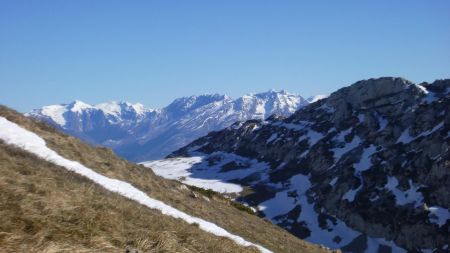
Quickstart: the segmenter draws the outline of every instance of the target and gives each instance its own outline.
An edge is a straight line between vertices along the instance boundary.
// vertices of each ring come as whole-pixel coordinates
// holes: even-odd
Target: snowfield
[[[187,158],[179,158],[175,159],[159,160],[140,163],[143,165],[151,169],[157,175],[169,179],[178,180],[185,184],[212,190],[222,193],[237,193],[242,191],[243,189],[241,186],[236,184],[223,182],[219,180],[213,179],[208,179],[196,178],[192,177],[192,173],[189,171],[194,164],[198,164],[202,162],[202,157],[191,157]]]
[[[232,192],[230,180],[235,182],[255,173],[261,176],[253,183],[257,183],[268,179],[267,171],[270,169],[268,164],[234,154],[222,152],[215,152],[209,155],[198,152],[193,152],[191,157],[178,157],[140,163],[150,168],[158,175],[168,179],[175,179],[187,184],[224,193],[224,185],[228,185],[226,193]],[[257,208],[269,219],[275,224],[282,222],[285,215],[296,207],[301,205],[301,214],[295,222],[305,224],[310,231],[310,235],[303,239],[309,242],[323,245],[336,249],[344,246],[362,234],[348,227],[343,221],[335,217],[335,223],[327,221],[326,229],[320,226],[319,221],[320,210],[316,210],[313,203],[308,200],[307,191],[311,188],[310,175],[294,175],[286,184],[273,184],[274,187],[281,188],[274,197],[259,204]],[[367,247],[364,253],[377,253],[380,245],[390,246],[394,253],[407,253],[404,249],[400,248],[392,242],[381,238],[367,237]],[[375,151],[373,146],[366,149],[360,162],[363,168],[369,163],[371,154]],[[220,170],[230,161],[234,161],[243,168],[229,171]],[[430,220],[439,223],[445,215],[441,210],[436,208],[435,215],[430,215]],[[354,200],[356,194],[361,187],[350,191],[343,197],[351,202]],[[296,197],[289,194],[293,192],[297,192]],[[338,235],[339,241],[334,240]]]
[[[215,152],[207,157],[203,155],[188,157],[183,157],[171,158],[139,163],[153,170],[155,174],[164,178],[177,180],[185,184],[212,190],[223,194],[238,193],[243,190],[241,185],[229,182],[231,181],[241,180],[247,177],[258,174],[260,179],[266,177],[265,173],[269,168],[268,164],[236,155],[223,152]],[[237,168],[227,171],[222,170],[231,163],[236,163]],[[213,164],[210,160],[214,160]]]
[[[198,224],[200,229],[215,235],[228,238],[240,245],[245,246],[254,246],[264,253],[269,253],[271,251],[259,245],[247,241],[241,237],[230,233],[224,229],[215,224],[196,217],[191,216],[158,200],[151,198],[146,194],[125,181],[110,178],[98,173],[91,169],[75,161],[66,159],[54,151],[47,147],[45,141],[33,132],[27,130],[3,117],[0,117],[0,138],[8,144],[16,146],[24,150],[34,154],[47,161],[63,167],[71,171],[86,177],[108,190],[119,194],[125,197],[135,201],[150,208],[159,210],[165,215],[181,219],[190,224]]]

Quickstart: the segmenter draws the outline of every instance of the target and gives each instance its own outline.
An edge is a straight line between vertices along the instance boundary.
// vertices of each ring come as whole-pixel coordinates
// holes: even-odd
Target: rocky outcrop
[[[255,120],[237,123],[222,131],[212,133],[175,152],[172,156],[210,155],[219,152],[230,153],[269,164],[271,169],[252,180],[242,180],[241,184],[252,188],[252,193],[242,195],[241,200],[255,207],[265,206],[260,213],[300,237],[314,241],[320,227],[323,237],[332,236],[333,240],[321,242],[330,247],[338,247],[345,251],[359,252],[361,247],[367,249],[375,238],[384,238],[377,245],[379,253],[395,247],[388,242],[412,252],[419,252],[423,249],[445,252],[449,248],[450,210],[450,80],[439,80],[432,83],[414,84],[404,79],[388,77],[361,81],[332,93],[328,98],[320,100],[301,109],[288,118],[272,117],[264,121]],[[288,210],[271,209],[270,203],[277,205],[284,204],[293,207]],[[304,215],[313,213],[313,218],[317,224],[310,224]],[[348,231],[348,236],[338,236],[343,230]],[[301,189],[301,184],[309,184],[308,189]]]

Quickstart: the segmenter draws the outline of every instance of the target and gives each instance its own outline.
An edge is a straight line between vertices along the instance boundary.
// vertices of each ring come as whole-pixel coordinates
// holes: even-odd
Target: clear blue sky
[[[77,98],[91,104],[111,100],[138,102],[150,107],[162,107],[177,97],[205,93],[224,93],[236,97],[251,92],[259,92],[271,89],[284,89],[306,96],[330,92],[361,79],[383,76],[400,76],[418,82],[450,77],[450,1],[423,0],[287,1],[242,0],[212,1],[165,0],[157,1],[70,0],[40,1],[0,0],[0,102],[24,112],[47,104],[69,102]]]

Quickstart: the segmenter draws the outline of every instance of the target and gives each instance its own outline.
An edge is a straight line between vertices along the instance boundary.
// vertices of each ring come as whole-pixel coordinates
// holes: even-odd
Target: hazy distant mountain
[[[94,144],[104,145],[112,148],[120,155],[130,160],[139,161],[161,158],[169,154],[173,151],[208,133],[208,132],[225,128],[237,121],[243,121],[251,119],[264,119],[273,114],[284,116],[288,116],[309,102],[300,96],[283,91],[271,91],[265,93],[251,94],[235,99],[219,94],[194,96],[178,98],[162,109],[149,109],[140,104],[133,104],[126,102],[111,102],[94,105],[90,105],[80,101],[75,101],[69,104],[43,106],[41,109],[35,109],[25,115],[46,121],[68,133]]]

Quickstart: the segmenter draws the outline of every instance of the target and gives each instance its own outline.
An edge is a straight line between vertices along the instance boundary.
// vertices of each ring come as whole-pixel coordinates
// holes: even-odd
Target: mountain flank
[[[215,236],[204,231],[194,224],[190,225],[182,220],[167,216],[158,211],[106,190],[86,178],[38,157],[21,149],[1,141],[0,146],[1,167],[0,182],[1,187],[0,244],[5,252],[30,251],[36,252],[87,251],[118,252],[128,248],[147,252],[259,252],[256,248],[241,246],[226,238]],[[277,252],[327,252],[324,248],[301,241],[257,217],[238,208],[227,199],[214,195],[203,195],[202,191],[187,187],[177,182],[160,178],[145,167],[133,164],[117,157],[108,148],[95,148],[84,143],[75,138],[61,133],[46,124],[29,119],[5,107],[0,107],[0,117],[38,135],[50,149],[67,159],[88,167],[102,175],[128,183],[139,189],[152,198],[157,199],[183,212],[212,222],[239,236]],[[1,136],[7,135],[10,131],[6,130]]]
[[[237,123],[223,130],[212,132],[175,152],[167,159],[150,163],[160,175],[166,167],[186,162],[190,178],[180,180],[188,183],[197,179],[216,179],[243,187],[238,200],[255,208],[259,213],[300,238],[347,252],[448,252],[450,222],[450,80],[438,80],[432,83],[415,84],[402,78],[385,77],[359,81],[300,109],[288,117],[274,116],[264,120],[253,120]],[[197,162],[188,164],[195,158]]]

